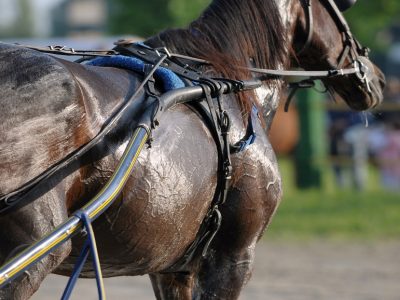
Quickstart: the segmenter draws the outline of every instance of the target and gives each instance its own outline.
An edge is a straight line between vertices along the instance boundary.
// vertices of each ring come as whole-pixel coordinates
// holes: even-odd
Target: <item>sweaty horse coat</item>
[[[223,97],[224,108],[231,117],[231,142],[235,143],[246,133],[245,121],[251,102],[263,108],[264,121],[255,122],[256,142],[244,152],[232,155],[233,181],[226,203],[220,208],[223,218],[222,225],[205,258],[199,255],[179,273],[165,273],[185,252],[194,239],[213,198],[217,180],[217,150],[210,132],[198,114],[190,106],[180,105],[163,114],[159,126],[153,133],[152,147],[144,149],[139,158],[138,165],[119,198],[95,223],[103,274],[109,276],[150,274],[155,292],[159,299],[169,298],[235,299],[250,276],[256,242],[261,236],[276,209],[282,193],[281,182],[274,153],[265,131],[272,120],[284,82],[272,80],[254,93]],[[138,87],[141,77],[130,71],[81,65],[53,58],[31,50],[0,44],[1,66],[1,103],[0,194],[6,194],[42,172],[55,162],[93,138],[119,105],[128,99]],[[167,31],[147,41],[150,46],[166,46],[176,52],[211,59],[215,68],[205,68],[206,74],[219,74],[241,79],[251,74],[231,67],[235,64],[274,68],[287,68],[292,62],[289,49],[300,49],[304,42],[305,28],[304,10],[300,1],[240,1],[216,0],[188,30]],[[57,173],[26,198],[26,205],[0,217],[0,260],[4,261],[24,247],[49,232],[96,193],[111,175],[124,148],[129,128],[122,126],[85,157]],[[336,42],[342,37],[329,13],[320,2],[313,0],[314,22],[319,24],[307,49],[296,59],[302,67],[312,69],[334,67],[343,46]],[[0,298],[27,298],[36,290],[47,273],[69,274],[83,239],[79,236],[64,245],[0,292]],[[354,108],[365,109],[381,101],[382,78],[376,69],[377,94],[372,96],[348,78],[329,79],[324,82],[344,96],[353,95],[346,101]],[[142,111],[144,96],[141,92],[130,112],[133,124]],[[89,263],[82,272],[84,277],[94,276]]]

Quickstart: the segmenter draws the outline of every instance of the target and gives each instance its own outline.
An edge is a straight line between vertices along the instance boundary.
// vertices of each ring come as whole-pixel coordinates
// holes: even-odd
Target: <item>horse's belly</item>
[[[176,111],[172,111],[170,120],[177,120],[177,124],[170,124],[161,130],[154,132],[154,141],[151,149],[143,149],[133,173],[120,197],[95,223],[96,238],[98,242],[100,257],[105,276],[136,275],[160,271],[168,267],[183,255],[188,246],[192,243],[214,196],[217,176],[217,155],[214,142],[204,128],[200,120],[191,118],[181,115],[188,108],[180,108]],[[83,241],[75,238],[73,255],[60,267],[59,272],[66,273],[72,268],[72,257],[76,256]],[[88,264],[88,272],[84,272],[84,277],[93,275]],[[103,164],[102,168],[107,169]]]

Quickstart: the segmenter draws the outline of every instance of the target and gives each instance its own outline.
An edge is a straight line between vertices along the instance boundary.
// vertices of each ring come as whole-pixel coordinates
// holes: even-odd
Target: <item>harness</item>
[[[191,260],[197,251],[201,251],[202,256],[206,256],[208,248],[220,227],[222,218],[219,208],[225,202],[230,185],[232,174],[231,153],[238,153],[243,151],[255,141],[256,137],[254,130],[255,122],[258,118],[258,109],[254,106],[249,117],[245,136],[234,144],[230,144],[229,134],[230,128],[230,118],[223,106],[222,99],[223,93],[236,92],[243,89],[243,82],[225,79],[215,79],[202,77],[202,73],[193,69],[186,65],[181,65],[179,61],[175,61],[167,57],[160,62],[160,67],[154,73],[154,77],[160,77],[164,87],[164,92],[185,86],[185,80],[187,85],[201,87],[205,96],[205,100],[186,103],[196,111],[211,132],[217,149],[218,159],[217,184],[212,202],[194,241],[181,258],[164,272],[173,272],[182,271]],[[122,46],[119,44],[114,50],[124,55],[118,56],[97,58],[89,62],[90,65],[101,66],[110,66],[128,68],[135,71],[141,71],[145,73],[150,70],[157,60],[161,61],[160,57],[169,53],[167,49],[153,49],[143,44],[131,44]],[[160,94],[156,91],[154,78],[150,78],[145,87],[148,100],[156,102],[157,106],[152,116],[151,129],[158,127],[158,113],[165,110],[164,105],[160,100]],[[229,91],[223,90],[223,85],[229,87]]]
[[[106,65],[108,60],[112,65],[116,63],[111,61],[118,55],[129,56],[125,63],[133,64],[142,69],[144,80],[131,98],[123,104],[92,140],[67,156],[39,175],[14,191],[0,197],[0,213],[4,213],[21,202],[21,200],[42,182],[80,158],[116,129],[120,124],[136,96],[145,88],[147,96],[148,108],[136,126],[142,130],[134,136],[140,136],[141,143],[133,141],[131,148],[140,150],[143,146],[143,141],[149,138],[151,143],[151,132],[158,124],[158,115],[173,105],[190,101],[189,105],[193,106],[206,122],[216,142],[218,153],[218,176],[216,192],[209,211],[206,216],[195,239],[181,259],[168,269],[167,272],[181,271],[200,249],[202,256],[206,255],[208,247],[216,234],[221,224],[221,215],[219,208],[225,201],[230,184],[232,169],[230,155],[242,151],[254,142],[256,137],[254,129],[257,112],[253,107],[249,120],[245,136],[234,145],[230,144],[229,137],[230,119],[222,104],[221,99],[222,94],[233,93],[246,90],[251,90],[262,86],[263,80],[284,78],[290,76],[308,77],[297,83],[297,88],[308,87],[306,83],[319,79],[356,74],[362,83],[369,87],[368,69],[361,57],[367,57],[368,51],[359,44],[352,36],[346,22],[332,0],[321,0],[327,2],[327,7],[343,35],[345,47],[340,57],[337,68],[325,71],[295,71],[245,68],[254,73],[261,74],[263,77],[247,81],[240,81],[221,78],[204,78],[200,72],[182,61],[191,61],[197,64],[211,64],[205,60],[173,53],[165,48],[152,49],[143,44],[133,44],[129,42],[121,42],[113,50],[104,52],[84,51],[77,51],[63,47],[41,48],[29,47],[37,50],[54,54],[79,55],[83,57],[79,62],[83,62],[94,57],[103,57],[91,63]],[[158,94],[154,86],[156,77],[162,72],[171,72],[177,76],[164,86],[165,92],[172,86],[183,84],[180,88],[168,92],[162,95]],[[92,220],[112,203],[113,199],[105,194],[103,202],[88,205],[91,213],[79,213],[88,224],[88,219]],[[114,175],[111,180],[117,180],[121,176],[126,180],[127,172],[132,168],[132,164],[137,158],[137,153],[124,155],[121,164],[117,171],[123,170],[122,175]],[[303,48],[307,48],[311,40],[313,24],[312,19],[311,0],[301,0],[306,9],[308,34],[307,40]],[[104,193],[109,193],[110,184],[105,187],[93,201],[102,199]],[[344,60],[350,55],[352,62],[352,68],[343,68]],[[116,183],[117,190],[121,191],[124,183]],[[191,101],[205,97],[205,101]],[[134,63],[131,59],[132,56],[137,59]],[[76,231],[77,221],[73,225]],[[130,163],[128,157],[133,157]]]

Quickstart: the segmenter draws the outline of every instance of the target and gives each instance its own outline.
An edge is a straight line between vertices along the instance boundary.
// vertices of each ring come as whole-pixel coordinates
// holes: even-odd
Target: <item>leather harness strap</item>
[[[167,59],[161,64],[161,66],[169,69],[173,72],[177,74],[181,77],[188,79],[192,81],[200,81],[202,72],[192,69],[189,65],[185,65],[178,60],[172,60],[173,55],[169,51],[167,48],[159,48],[153,49],[142,43],[136,43],[124,44],[120,41],[113,50],[120,54],[130,56],[134,56],[139,58],[148,63],[152,64],[159,59],[160,55],[166,55]]]
[[[297,56],[301,54],[310,46],[312,38],[313,32],[313,22],[312,11],[311,0],[303,0],[305,1],[301,1],[301,5],[303,6],[305,14],[306,22],[307,39],[303,46],[297,53]]]

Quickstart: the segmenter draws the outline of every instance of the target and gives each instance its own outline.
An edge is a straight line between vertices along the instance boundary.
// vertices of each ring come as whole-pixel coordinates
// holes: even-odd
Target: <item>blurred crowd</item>
[[[346,111],[329,111],[329,128],[330,146],[329,148],[335,177],[338,185],[343,187],[348,186],[353,186],[360,190],[364,189],[368,183],[368,167],[370,161],[378,170],[381,185],[387,189],[400,191],[400,79],[397,77],[392,77],[387,80],[385,103],[375,111],[365,114]]]

